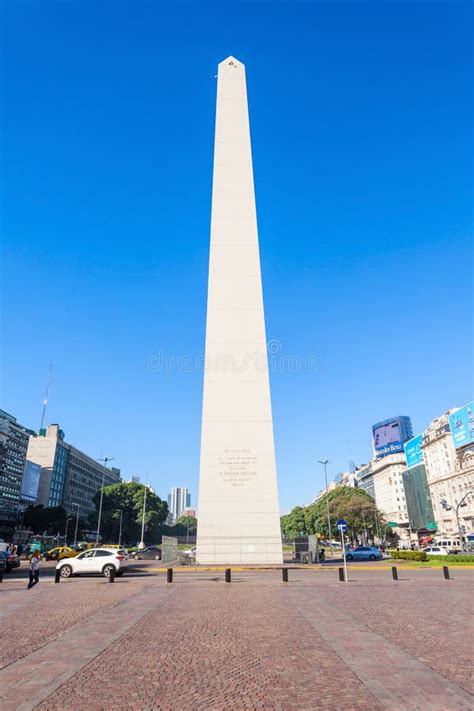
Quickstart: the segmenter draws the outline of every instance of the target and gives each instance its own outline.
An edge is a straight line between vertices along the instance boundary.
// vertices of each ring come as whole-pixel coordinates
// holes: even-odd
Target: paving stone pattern
[[[168,586],[163,575],[124,578],[111,585],[100,579],[82,579],[25,592],[11,581],[0,591],[0,611],[3,601],[20,625],[22,639],[0,645],[5,659],[12,660],[0,673],[0,707],[2,711],[57,710],[81,710],[236,711],[242,709],[348,711],[372,711],[391,708],[400,711],[449,711],[473,709],[470,674],[473,658],[472,631],[471,572],[457,573],[454,581],[444,581],[438,571],[415,571],[395,584],[383,571],[351,574],[352,583],[339,583],[335,571],[310,574],[303,571],[290,571],[290,583],[283,584],[279,573],[235,574],[230,585],[223,583],[223,574],[181,574]],[[58,610],[49,628],[34,622],[43,610]]]
[[[73,708],[104,709],[114,696],[117,680],[126,679],[127,694],[123,704],[117,703],[117,709],[332,709],[336,696],[346,709],[373,711],[381,707],[357,678],[347,670],[339,658],[295,610],[289,607],[279,588],[257,588],[235,583],[227,587],[222,583],[203,583],[200,587],[182,586],[157,609],[150,613],[123,639],[113,645],[42,704],[39,708],[46,710]]]
[[[367,595],[353,594],[351,587],[338,591],[337,604],[329,588],[318,589],[317,595],[312,591],[312,599],[316,602],[324,600],[325,604],[336,604],[337,608],[348,609],[352,618],[366,624],[368,628],[387,639],[444,676],[472,693],[474,689],[472,676],[473,650],[474,642],[470,644],[469,629],[472,634],[473,595],[469,585],[451,582],[424,585],[422,591],[418,586],[408,585],[402,580],[399,585],[385,584],[376,596],[367,589]]]
[[[4,584],[0,601],[1,607],[9,608],[9,621],[14,620],[14,634],[0,635],[0,669],[62,635],[65,629],[69,629],[81,623],[98,612],[116,604],[130,596],[129,585],[108,584],[105,580],[96,580],[92,586],[87,579],[64,581],[57,585],[50,579],[43,579],[38,585],[29,590],[20,582]],[[54,596],[51,588],[54,584]]]

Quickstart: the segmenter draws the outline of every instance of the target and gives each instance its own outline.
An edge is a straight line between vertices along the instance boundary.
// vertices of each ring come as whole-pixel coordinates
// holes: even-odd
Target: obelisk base
[[[242,564],[283,564],[281,537],[275,537],[262,538],[250,537],[208,537],[198,536],[197,545],[198,555],[197,564],[221,564],[225,563]]]

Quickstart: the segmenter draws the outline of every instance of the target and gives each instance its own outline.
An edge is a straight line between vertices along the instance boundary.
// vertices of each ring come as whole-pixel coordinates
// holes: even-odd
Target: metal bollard
[[[443,566],[443,571],[444,579],[449,580],[450,580],[450,577],[449,570],[448,566]]]
[[[173,581],[173,570],[172,568],[168,568],[167,571],[167,583],[172,583]]]
[[[114,583],[115,579],[115,570],[114,566],[110,566],[109,573],[109,577],[108,582],[110,583]]]
[[[225,582],[227,583],[231,583],[231,570],[230,568],[226,568],[225,571]]]
[[[283,568],[282,571],[282,578],[283,582],[288,582],[288,570],[287,568]]]
[[[398,581],[398,572],[397,567],[393,566],[391,569],[392,573],[392,577],[394,581]]]
[[[55,572],[55,576],[54,583],[59,583],[60,581],[60,569],[56,569]]]
[[[344,582],[345,582],[344,569],[345,568],[340,567],[338,568],[339,574],[339,581]]]

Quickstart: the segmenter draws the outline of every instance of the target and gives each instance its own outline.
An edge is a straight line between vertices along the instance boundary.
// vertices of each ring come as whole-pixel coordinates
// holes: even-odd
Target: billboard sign
[[[420,434],[406,442],[404,445],[405,454],[407,466],[409,468],[416,466],[423,463],[422,440],[422,435]]]
[[[449,420],[452,437],[455,448],[458,448],[474,442],[474,401],[472,401],[458,410],[453,414],[449,416]]]
[[[399,419],[397,417],[393,420],[373,426],[373,436],[374,446],[377,456],[384,456],[399,452],[403,452],[403,444]]]
[[[25,466],[22,482],[21,493],[21,499],[24,501],[35,501],[37,497],[40,476],[41,466],[28,460],[27,459]]]

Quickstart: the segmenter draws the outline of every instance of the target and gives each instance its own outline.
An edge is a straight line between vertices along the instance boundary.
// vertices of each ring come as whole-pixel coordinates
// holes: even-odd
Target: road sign
[[[344,542],[344,533],[349,527],[347,523],[344,519],[339,519],[337,522],[337,527],[340,533],[341,541],[341,546],[343,554],[344,572],[344,581],[348,583],[347,571],[346,554]]]

